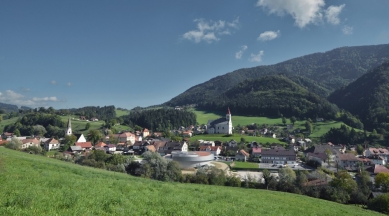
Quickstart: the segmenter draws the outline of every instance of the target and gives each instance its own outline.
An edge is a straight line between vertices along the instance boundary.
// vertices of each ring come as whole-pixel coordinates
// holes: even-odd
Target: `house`
[[[181,143],[177,142],[168,142],[162,147],[161,147],[157,150],[160,155],[163,156],[170,154],[171,154],[172,151],[176,151],[187,152],[188,150],[188,146],[186,142]]]
[[[160,137],[164,134],[161,132],[153,132],[153,135],[156,137]]]
[[[95,117],[93,117],[89,120],[93,121],[97,121],[99,120]]]
[[[86,117],[84,116],[80,116],[79,119],[82,120],[86,120]]]
[[[107,145],[103,142],[100,142],[95,145],[95,149],[99,147],[104,147]]]
[[[377,155],[382,157],[385,161],[387,164],[389,157],[389,151],[387,149],[383,148],[367,148],[364,153],[366,157],[368,157],[372,155]]]
[[[49,151],[53,149],[57,149],[61,146],[60,145],[59,141],[53,138],[52,138],[48,140],[44,143],[44,149],[45,147],[46,151]]]
[[[4,131],[2,135],[1,135],[3,139],[12,138],[14,135],[14,133],[5,132]]]
[[[365,166],[370,166],[375,164],[368,158],[364,156],[362,156],[357,158],[359,162],[363,164]]]
[[[75,146],[79,146],[83,149],[81,150],[85,150],[92,149],[92,145],[91,142],[77,142],[76,141]]]
[[[23,149],[27,148],[31,146],[36,146],[36,147],[40,146],[40,141],[38,139],[34,138],[30,139],[24,139],[22,140],[22,144],[21,148]]]
[[[150,134],[149,130],[146,128],[145,127],[142,133],[143,138],[144,137],[148,137]]]
[[[185,131],[181,134],[184,136],[188,137],[192,137],[192,131],[188,130],[189,131]]]
[[[367,171],[372,175],[374,176],[380,173],[389,173],[389,169],[382,165],[374,165],[370,167],[365,170]]]
[[[124,132],[120,134],[117,134],[113,135],[117,138],[119,143],[121,142],[125,142],[129,143],[134,144],[136,140],[135,141],[136,137],[135,139],[135,134],[134,134],[130,132]]]
[[[236,146],[227,146],[223,147],[224,149],[224,154],[228,154],[227,153],[230,155],[234,154],[232,155],[234,155],[238,153],[239,148]]]
[[[261,157],[262,163],[283,164],[295,164],[296,160],[296,155],[294,151],[292,150],[273,149],[270,149],[266,150],[262,150],[261,154],[263,155]]]
[[[80,146],[70,146],[68,151],[71,151],[73,153],[79,153],[83,151],[82,147]]]
[[[231,115],[231,114],[229,107],[225,118],[221,118],[214,120],[209,120],[207,124],[207,133],[210,134],[232,134],[232,128],[233,130]]]
[[[200,151],[206,151],[211,153],[215,156],[219,156],[219,155],[221,151],[221,147],[219,146],[200,146]]]
[[[349,153],[342,154],[344,153],[337,153],[336,158],[337,165],[345,169],[350,170],[355,170],[357,169],[358,161],[357,157],[353,154]]]
[[[8,142],[6,140],[2,140],[0,137],[0,146],[3,145],[4,145]]]
[[[381,156],[377,155],[369,155],[371,156],[366,157],[372,161],[372,163],[373,163],[377,165],[385,165],[386,163],[385,159]]]
[[[213,141],[198,140],[201,146],[215,146],[215,142]]]
[[[328,163],[328,157],[326,153],[317,152],[315,153],[309,152],[305,154],[307,155],[306,156],[307,160],[311,160],[315,161],[321,165],[319,166],[323,166],[326,163]]]
[[[237,147],[238,146],[238,142],[234,140],[229,141],[227,144],[229,147]]]
[[[260,146],[256,141],[253,141],[250,143],[250,147],[253,148],[260,147]]]
[[[135,141],[134,145],[133,146],[133,150],[138,151],[143,150],[143,147],[148,145],[150,144],[146,141]]]
[[[155,152],[156,152],[156,150],[154,146],[155,145],[147,145],[149,146],[145,146],[144,150],[146,151]]]
[[[329,154],[329,162],[334,161],[336,156],[339,152],[333,148],[333,146],[327,144],[324,144],[320,145],[316,145],[311,147],[304,151],[305,156],[307,157],[307,153],[320,153]]]
[[[248,153],[242,149],[242,150],[239,151],[235,156],[235,160],[240,161],[247,161],[247,160],[249,157],[250,156],[249,153]]]
[[[252,147],[252,154],[250,154],[254,157],[261,157],[262,148],[258,147],[254,147],[253,149]]]
[[[105,146],[106,151],[112,152],[116,151],[116,145],[112,144],[109,144]]]

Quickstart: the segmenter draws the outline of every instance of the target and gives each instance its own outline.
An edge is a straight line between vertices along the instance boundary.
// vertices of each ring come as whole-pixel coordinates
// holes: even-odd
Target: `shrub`
[[[389,193],[385,193],[369,201],[367,205],[368,209],[369,209],[383,213],[388,214],[389,214]]]

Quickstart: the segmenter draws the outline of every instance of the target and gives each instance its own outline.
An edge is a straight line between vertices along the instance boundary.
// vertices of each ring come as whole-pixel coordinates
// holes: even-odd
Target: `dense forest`
[[[240,69],[224,75],[216,77],[206,82],[192,87],[183,93],[165,103],[165,105],[174,106],[180,106],[188,104],[198,104],[204,101],[211,101],[217,99],[225,92],[247,79],[256,79],[266,75],[283,74],[306,89],[321,96],[326,97],[336,89],[348,84],[362,75],[372,68],[381,64],[389,59],[389,44],[380,45],[347,47],[338,48],[324,53],[316,53],[296,58],[273,65]]]
[[[382,128],[386,129],[389,122],[389,61],[377,67],[350,84],[334,92],[329,96],[329,100],[337,105],[341,108],[347,110],[353,114],[359,116],[367,129],[371,130],[374,128]]]
[[[163,131],[171,129],[179,128],[181,126],[196,125],[196,115],[192,112],[187,111],[183,110],[177,110],[170,108],[163,108],[161,109],[152,109],[137,111],[131,111],[130,115],[122,116],[125,124],[129,125],[134,128],[136,125],[156,131]]]
[[[1,113],[12,112],[19,112],[19,110],[18,106],[9,104],[3,103],[0,102],[0,115]],[[21,106],[20,109],[21,110],[30,110],[31,108],[25,106]]]
[[[116,117],[115,106],[111,105],[112,106],[106,106],[102,107],[96,106],[89,106],[81,108],[75,109],[65,110],[61,110],[59,111],[65,114],[69,114],[81,116],[85,116],[87,118],[85,119],[90,119],[94,117],[100,120],[107,121],[108,121]]]

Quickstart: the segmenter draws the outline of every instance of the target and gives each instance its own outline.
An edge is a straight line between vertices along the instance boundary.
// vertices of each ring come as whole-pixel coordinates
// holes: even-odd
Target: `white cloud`
[[[237,59],[241,59],[242,56],[244,51],[248,48],[246,45],[241,46],[241,48],[237,53],[236,51],[235,58]]]
[[[68,81],[67,86],[72,86],[72,84],[73,83],[69,82]]]
[[[249,60],[249,61],[254,62],[261,62],[262,60],[262,56],[264,55],[264,51],[262,50],[257,54],[251,54],[251,56]]]
[[[52,85],[55,85],[56,83],[55,79],[54,81],[53,79],[51,82]]]
[[[53,97],[49,97],[37,98],[38,97],[29,98],[23,95],[18,93],[11,90],[6,90],[4,93],[0,92],[0,102],[11,104],[19,106],[27,106],[38,107],[47,105],[47,102],[55,102],[60,101],[56,98],[58,97],[51,96]]]
[[[346,25],[344,26],[343,26],[342,30],[343,34],[348,35],[353,34],[353,27],[351,27]]]
[[[216,21],[206,21],[203,19],[196,19],[193,21],[197,23],[197,29],[189,31],[183,34],[182,37],[185,39],[193,41],[196,43],[203,41],[210,43],[220,40],[220,36],[225,35],[230,35],[231,33],[231,28],[236,29],[238,28],[239,21],[239,17],[237,18],[231,22],[227,22],[222,20]]]
[[[291,15],[295,21],[295,25],[302,28],[310,24],[318,24],[322,23],[324,15],[328,23],[335,24],[339,24],[340,21],[338,17],[345,5],[335,6],[330,6],[326,9],[324,9],[325,4],[325,0],[295,0],[291,1],[279,0],[258,0],[256,4],[257,7],[262,7],[269,10],[269,14],[275,14],[279,16],[283,16],[286,14]]]
[[[330,23],[336,25],[340,23],[340,21],[339,17],[338,17],[342,10],[345,6],[345,4],[343,4],[339,6],[329,6],[325,12],[325,17],[328,23]]]
[[[35,102],[49,101],[54,102],[58,101],[59,100],[55,97],[46,97],[40,98],[34,97],[31,99]]]
[[[278,30],[279,31],[274,32],[276,31],[266,31],[260,34],[258,38],[256,39],[262,41],[272,40],[276,38],[280,35],[280,31]]]

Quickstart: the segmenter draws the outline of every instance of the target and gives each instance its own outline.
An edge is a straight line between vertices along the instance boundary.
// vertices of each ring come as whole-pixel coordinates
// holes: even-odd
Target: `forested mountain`
[[[303,87],[321,96],[326,97],[336,89],[348,84],[367,72],[368,70],[377,66],[389,59],[389,43],[382,45],[361,46],[351,47],[345,47],[339,48],[323,53],[316,53],[292,59],[287,61],[272,65],[240,69],[212,79],[201,84],[192,87],[183,93],[165,103],[165,105],[173,106],[191,104],[198,104],[204,101],[209,101],[216,100],[227,90],[232,88],[247,79],[256,79],[266,75],[282,74]]]
[[[244,115],[278,116],[282,113],[284,116],[309,117],[313,118],[318,117],[333,118],[339,110],[336,106],[330,103],[325,99],[312,92],[309,91],[297,84],[285,76],[281,75],[273,75],[269,76],[265,76],[261,78],[252,80],[250,79],[242,82],[227,91],[217,98],[211,101],[204,101],[198,104],[199,109],[209,109],[222,111],[229,107],[235,114]]]
[[[381,127],[389,123],[389,60],[381,65],[373,69],[345,87],[338,89],[329,96],[329,100],[337,105],[341,108],[347,110],[355,115],[358,115],[367,128],[374,128]]]

